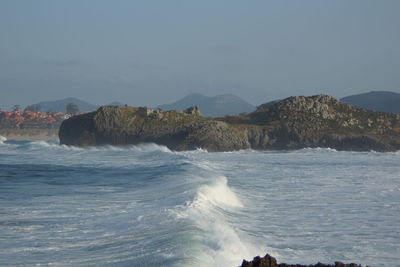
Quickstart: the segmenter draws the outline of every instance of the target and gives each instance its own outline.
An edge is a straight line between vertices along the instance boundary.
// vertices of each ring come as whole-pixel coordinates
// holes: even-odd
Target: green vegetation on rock
[[[211,151],[226,151],[242,149],[296,149],[306,147],[329,147],[344,150],[353,150],[362,151],[366,150],[387,151],[392,151],[400,149],[400,115],[372,111],[352,106],[327,95],[317,95],[310,97],[299,96],[285,99],[271,104],[252,113],[218,118],[206,118],[202,116],[197,108],[190,108],[184,111],[164,111],[141,107],[101,107],[95,112],[76,116],[64,121],[60,129],[60,140],[63,144],[83,146],[90,145],[122,145],[152,142],[163,145],[175,150],[185,150],[201,148]]]

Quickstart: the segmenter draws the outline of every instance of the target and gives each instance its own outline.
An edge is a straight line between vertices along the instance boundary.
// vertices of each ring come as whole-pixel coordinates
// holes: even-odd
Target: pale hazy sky
[[[9,108],[15,104],[27,105],[44,100],[54,100],[71,96],[97,104],[119,101],[132,105],[145,105],[152,106],[172,102],[190,93],[196,92],[211,96],[226,93],[235,94],[255,105],[292,95],[309,95],[323,93],[338,97],[375,90],[400,91],[400,1],[396,0],[295,0],[291,1],[283,0],[270,1],[262,0],[200,0],[142,0],[63,0],[0,0],[0,108]]]

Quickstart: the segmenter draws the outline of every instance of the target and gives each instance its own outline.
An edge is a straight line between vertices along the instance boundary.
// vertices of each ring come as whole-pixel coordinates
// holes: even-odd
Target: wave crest
[[[115,151],[125,151],[146,152],[155,152],[160,151],[158,152],[172,153],[172,152],[168,147],[161,145],[160,145],[153,143],[140,143],[142,144],[123,146],[115,146],[111,145],[99,146],[94,146],[83,148],[78,148],[81,149],[92,151],[108,151],[106,150]],[[72,146],[67,146],[70,147]]]
[[[25,142],[21,144],[17,144],[20,148],[35,149],[41,148],[62,149],[69,150],[92,151],[124,151],[145,152],[143,153],[150,152],[158,152],[173,153],[168,147],[160,145],[153,143],[145,143],[136,145],[122,146],[115,146],[109,145],[103,146],[81,147],[73,146],[61,145],[56,142],[47,141],[43,140],[37,140],[33,141]],[[0,144],[8,139],[4,137],[0,136]]]
[[[215,181],[208,185],[201,185],[197,191],[193,201],[186,203],[183,210],[175,212],[178,218],[184,218],[190,220],[199,228],[201,233],[207,235],[200,239],[201,253],[195,256],[198,266],[233,266],[246,257],[250,258],[253,254],[256,255],[259,249],[254,247],[251,243],[245,241],[241,236],[239,232],[229,221],[230,216],[236,212],[240,212],[240,208],[243,208],[243,204],[233,191],[228,185],[227,177],[222,176],[217,176]]]
[[[210,185],[204,185],[199,188],[197,195],[195,199],[192,203],[191,206],[203,206],[211,204],[215,206],[221,205],[225,207],[233,207],[240,208],[244,206],[239,199],[235,194],[229,187],[227,182],[227,178],[221,175],[214,183]]]

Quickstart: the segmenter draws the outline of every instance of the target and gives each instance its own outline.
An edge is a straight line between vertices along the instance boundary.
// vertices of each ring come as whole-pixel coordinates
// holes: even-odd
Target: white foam
[[[211,204],[214,205],[222,205],[225,207],[237,207],[239,208],[244,206],[239,199],[232,190],[228,186],[226,177],[221,176],[217,178],[217,180],[211,185],[204,185],[199,188],[196,198],[191,205],[197,205],[202,206]]]
[[[210,153],[205,149],[201,148],[197,148],[194,150],[190,150],[178,151],[174,151],[174,153],[178,154],[182,154],[188,156],[195,156],[201,154],[205,154]]]
[[[73,146],[59,145],[58,143],[46,141],[44,140],[34,140],[36,141],[31,141],[26,144],[22,145],[32,149],[43,148],[55,149],[74,150],[82,150],[82,148],[74,147]]]
[[[116,146],[110,145],[102,146],[82,147],[62,145],[56,143],[50,142],[43,140],[36,140],[30,142],[26,144],[30,147],[37,148],[43,147],[44,148],[53,148],[70,150],[93,151],[126,151],[145,152],[143,153],[150,152],[158,152],[173,153],[168,147],[160,145],[153,143],[145,143],[136,145],[122,146]],[[0,138],[0,144],[2,141]]]
[[[167,153],[172,153],[172,152],[168,147],[161,145],[160,145],[153,143],[143,143],[141,144],[130,146],[130,149],[133,150],[141,152],[152,152],[159,151]]]
[[[193,256],[195,256],[199,266],[234,266],[241,262],[243,258],[251,258],[260,251],[249,242],[244,241],[240,236],[239,232],[230,224],[221,209],[230,212],[234,212],[243,207],[243,204],[233,191],[228,187],[227,177],[219,176],[211,185],[202,185],[198,190],[194,200],[186,204],[186,209],[176,215],[181,218],[184,217],[193,221],[207,236],[204,240],[205,245],[207,249],[201,249],[201,253]]]
[[[208,150],[207,149],[199,148],[200,147],[196,148],[195,152],[196,151],[197,152],[204,153],[208,153]]]
[[[161,145],[160,145],[153,143],[141,143],[141,144],[125,146],[115,146],[111,145],[99,146],[94,146],[85,148],[83,149],[91,150],[108,151],[106,150],[117,151],[125,151],[129,150],[139,152],[158,152],[156,151],[168,153],[173,153],[168,147]]]
[[[3,136],[0,135],[0,144],[3,144],[6,140],[7,142],[7,138]]]
[[[293,152],[298,152],[303,153],[304,151],[317,152],[321,151],[330,152],[337,152],[339,151],[333,148],[327,147],[328,148],[324,147],[305,147],[307,148],[298,149],[300,150],[296,150]]]
[[[38,141],[33,141],[28,144],[36,146],[49,147],[54,146],[54,144],[51,144],[46,141],[42,140],[36,140]]]
[[[229,151],[222,152],[220,153],[227,154],[239,154],[256,153],[261,153],[259,152],[263,150],[246,149],[239,149],[241,150],[237,150]]]

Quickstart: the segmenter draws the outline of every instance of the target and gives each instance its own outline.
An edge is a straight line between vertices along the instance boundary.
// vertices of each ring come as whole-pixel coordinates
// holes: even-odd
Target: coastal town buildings
[[[61,125],[62,121],[70,117],[72,115],[66,113],[58,112],[45,112],[23,111],[0,111],[0,128],[5,129],[53,129],[57,128]]]

